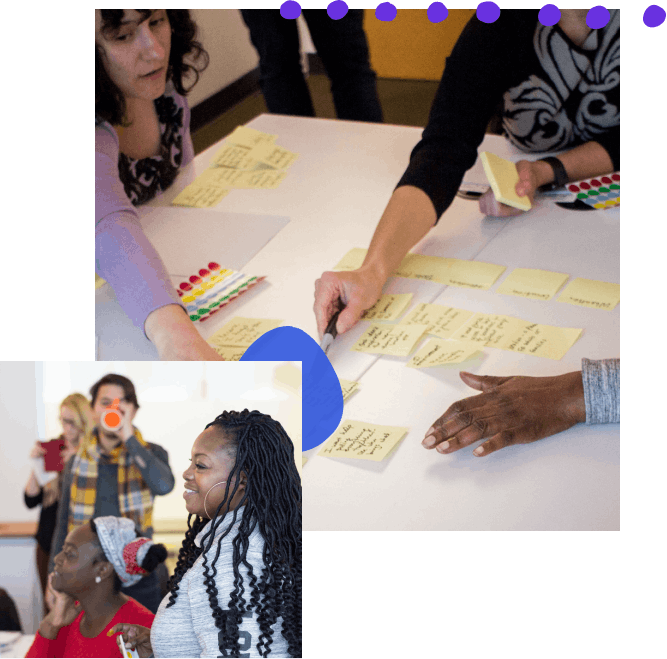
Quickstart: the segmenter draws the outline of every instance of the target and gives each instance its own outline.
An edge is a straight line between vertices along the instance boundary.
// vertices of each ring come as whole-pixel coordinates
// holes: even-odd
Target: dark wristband
[[[568,183],[569,178],[564,166],[558,158],[554,157],[547,157],[540,160],[549,164],[554,172],[554,182],[544,185],[539,188],[540,191],[548,191],[563,187]]]

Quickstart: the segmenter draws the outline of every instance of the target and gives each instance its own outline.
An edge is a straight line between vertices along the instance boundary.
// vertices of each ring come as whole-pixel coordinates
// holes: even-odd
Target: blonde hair
[[[88,399],[83,395],[79,393],[74,393],[67,396],[60,404],[60,408],[66,407],[75,414],[75,426],[80,434],[77,453],[89,445],[91,433],[94,425],[91,406]],[[44,491],[43,506],[46,507],[58,500],[62,477],[61,473],[57,478],[52,480],[44,486]]]
[[[74,393],[69,395],[61,402],[60,407],[66,407],[76,414],[76,426],[81,434],[79,445],[87,439],[92,431],[94,424],[91,405],[87,398],[83,395],[79,393]]]

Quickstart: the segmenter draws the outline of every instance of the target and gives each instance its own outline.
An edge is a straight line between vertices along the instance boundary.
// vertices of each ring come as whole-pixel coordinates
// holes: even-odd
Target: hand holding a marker
[[[139,625],[123,623],[113,626],[107,633],[108,637],[114,634],[120,634],[127,650],[136,650],[140,657],[149,657],[153,656],[153,652],[150,637],[150,629]]]
[[[321,340],[327,327],[333,315],[343,307],[336,325],[338,334],[342,334],[356,325],[365,310],[373,306],[380,297],[384,281],[380,281],[376,274],[363,267],[356,270],[345,272],[324,272],[315,284],[315,300],[313,309],[316,317],[318,333]]]

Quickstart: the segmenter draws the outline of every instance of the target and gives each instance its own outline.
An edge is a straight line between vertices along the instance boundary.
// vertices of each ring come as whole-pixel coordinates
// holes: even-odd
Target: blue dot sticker
[[[547,26],[552,26],[559,22],[561,17],[561,13],[557,6],[552,4],[549,4],[542,7],[539,13],[538,19],[542,25]]]
[[[492,2],[483,2],[478,5],[476,12],[477,18],[484,23],[493,23],[500,17],[500,9],[496,3]]]
[[[339,20],[345,16],[348,12],[348,5],[342,0],[337,0],[330,3],[327,8],[327,12],[330,18],[334,20]]]
[[[664,22],[666,18],[666,14],[665,10],[661,7],[656,5],[651,5],[645,10],[643,17],[643,21],[646,26],[651,27],[656,27],[660,25]]]
[[[431,23],[439,23],[445,20],[448,15],[448,11],[444,4],[440,2],[434,2],[427,8],[427,15]]]
[[[385,22],[389,22],[393,21],[396,17],[397,11],[396,7],[392,4],[388,2],[383,2],[376,8],[375,15],[378,20]]]
[[[610,13],[604,6],[595,6],[589,10],[586,19],[587,26],[592,29],[600,29],[606,26],[610,19]]]
[[[288,19],[295,19],[299,17],[301,13],[301,8],[298,2],[292,0],[288,0],[282,4],[280,8],[280,13],[283,18]]]

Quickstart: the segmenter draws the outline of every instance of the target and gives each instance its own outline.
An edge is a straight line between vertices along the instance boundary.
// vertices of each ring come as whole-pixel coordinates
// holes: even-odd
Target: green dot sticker
[[[616,190],[620,189],[620,186],[616,184],[612,184],[609,186],[611,190]]]
[[[592,190],[589,192],[589,196],[599,196],[599,192],[595,190]]]
[[[578,199],[586,199],[588,195],[585,193],[578,193],[577,196]]]
[[[604,193],[608,193],[609,191],[609,189],[605,187],[601,187],[599,190],[599,192]]]

